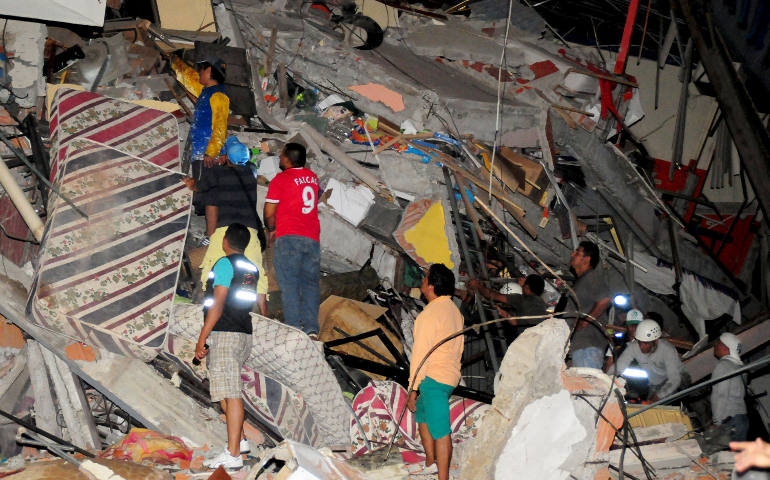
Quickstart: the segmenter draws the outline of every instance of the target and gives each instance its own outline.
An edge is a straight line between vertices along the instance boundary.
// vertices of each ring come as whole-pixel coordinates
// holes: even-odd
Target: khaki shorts
[[[251,353],[252,341],[251,335],[237,332],[220,332],[214,331],[208,336],[209,351],[207,358],[209,377],[211,402],[217,402],[227,398],[241,398],[242,383],[241,374],[241,369]]]

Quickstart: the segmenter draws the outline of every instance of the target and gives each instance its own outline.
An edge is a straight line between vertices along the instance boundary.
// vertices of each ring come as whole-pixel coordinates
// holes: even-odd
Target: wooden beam
[[[283,63],[279,63],[277,70],[278,81],[279,91],[279,100],[281,108],[288,109],[289,104],[288,93],[288,88],[286,76],[286,68]]]
[[[270,73],[271,73],[272,63],[275,53],[277,37],[277,27],[274,26],[271,31],[269,47],[264,63],[265,75],[269,77]]]
[[[317,145],[331,155],[336,160],[349,170],[352,174],[365,183],[376,192],[386,197],[390,196],[386,186],[382,184],[379,179],[337,146],[310,126],[306,125],[300,132],[302,136],[313,141]]]

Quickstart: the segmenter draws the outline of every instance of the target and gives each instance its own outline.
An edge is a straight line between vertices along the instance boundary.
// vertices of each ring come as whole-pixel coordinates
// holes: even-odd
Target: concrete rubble
[[[667,336],[677,342],[693,384],[713,370],[713,341],[723,331],[736,331],[744,343],[745,363],[765,355],[768,330],[768,231],[760,197],[745,180],[752,172],[739,161],[742,144],[719,125],[719,97],[691,93],[689,121],[674,133],[665,123],[681,114],[674,96],[659,106],[659,92],[681,92],[679,57],[657,61],[647,54],[619,69],[624,53],[564,40],[530,2],[479,1],[456,5],[384,1],[354,3],[223,0],[152,0],[144,8],[110,0],[100,22],[86,3],[66,7],[85,25],[54,23],[43,13],[4,11],[0,79],[0,476],[11,478],[329,480],[435,478],[420,469],[425,457],[414,414],[405,408],[415,318],[425,305],[418,288],[427,266],[444,262],[457,277],[457,298],[467,326],[461,384],[451,397],[453,479],[727,478],[735,461],[725,446],[709,441],[708,402],[696,395],[628,417],[637,406],[622,398],[631,379],[568,365],[572,321],[557,314],[526,325],[477,325],[500,317],[494,305],[467,289],[470,280],[481,279],[496,290],[529,273],[543,275],[549,315],[569,294],[570,254],[583,239],[600,245],[602,274],[640,310],[659,313]],[[189,173],[189,130],[196,99],[170,71],[169,53],[190,64],[212,54],[227,60],[230,110],[227,133],[249,147],[259,217],[284,144],[302,142],[320,185],[321,304],[319,341],[283,323],[283,304],[269,247],[262,252],[268,284],[268,316],[252,314],[254,345],[241,373],[249,453],[240,472],[210,471],[202,465],[226,443],[225,415],[209,400],[207,367],[193,362],[202,315],[200,275],[207,243],[205,219],[193,211],[192,194],[180,183]],[[749,381],[759,405],[751,432],[766,435],[769,375],[759,373]],[[613,307],[609,334],[624,345],[623,310]],[[707,71],[682,90],[706,88]]]

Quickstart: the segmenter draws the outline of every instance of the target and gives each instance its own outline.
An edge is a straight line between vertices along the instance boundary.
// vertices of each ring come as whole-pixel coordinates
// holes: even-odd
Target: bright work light
[[[622,376],[630,378],[634,378],[645,379],[649,377],[646,371],[638,368],[628,367],[622,372]]]
[[[615,306],[623,308],[629,305],[629,297],[626,295],[622,294],[618,294],[613,298],[613,302]]]

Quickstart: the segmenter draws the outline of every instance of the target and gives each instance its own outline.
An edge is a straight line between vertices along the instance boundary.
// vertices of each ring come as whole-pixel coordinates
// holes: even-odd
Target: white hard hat
[[[632,309],[627,312],[626,317],[626,324],[638,324],[644,320],[644,316],[643,316],[642,312],[637,309]]]
[[[500,288],[499,293],[504,295],[517,294],[522,294],[522,288],[517,281],[512,281],[505,284]]]
[[[740,361],[740,356],[742,348],[741,340],[734,334],[725,332],[719,337],[719,341],[727,347],[729,351],[729,356],[730,356]]]
[[[661,336],[661,329],[659,325],[656,321],[648,319],[644,319],[638,326],[635,335],[635,339],[642,342],[650,342],[659,339]]]

